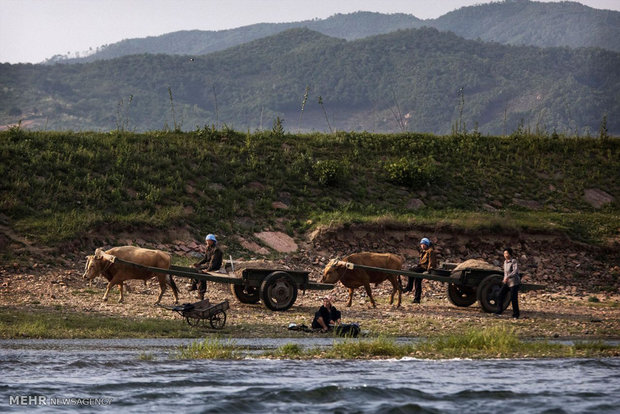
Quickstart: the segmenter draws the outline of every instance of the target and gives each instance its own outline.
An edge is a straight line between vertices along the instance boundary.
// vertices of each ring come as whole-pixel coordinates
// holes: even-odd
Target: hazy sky
[[[434,18],[464,6],[491,2],[481,0],[262,0],[0,0],[0,62],[16,63],[21,62],[38,63],[54,55],[81,52],[125,39],[158,35],[181,30],[220,30],[264,22],[287,22],[329,17],[337,13],[349,13],[362,10],[389,13],[407,13],[422,19]],[[580,0],[579,2],[594,8],[620,10],[620,0]]]

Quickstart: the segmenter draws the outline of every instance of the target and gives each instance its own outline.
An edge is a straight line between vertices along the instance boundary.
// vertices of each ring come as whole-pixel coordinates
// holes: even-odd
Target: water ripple
[[[25,395],[72,398],[109,398],[112,404],[99,407],[62,407],[63,411],[97,412],[116,411],[143,413],[180,411],[218,413],[245,412],[302,413],[315,412],[359,413],[450,413],[495,411],[501,404],[503,412],[568,413],[581,412],[616,413],[620,403],[620,358],[527,360],[423,360],[410,358],[378,361],[352,361],[330,360],[306,361],[248,359],[239,361],[167,359],[179,342],[153,340],[113,341],[107,350],[104,341],[70,340],[46,342],[3,342],[0,352],[0,412],[23,412],[25,407],[8,404],[11,397]],[[151,360],[138,358],[144,352],[157,356]],[[53,407],[41,408],[41,412],[54,411]]]

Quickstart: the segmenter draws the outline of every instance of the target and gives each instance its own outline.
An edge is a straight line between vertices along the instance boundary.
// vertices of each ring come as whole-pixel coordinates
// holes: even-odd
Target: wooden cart
[[[439,269],[434,269],[429,273],[419,273],[410,271],[389,269],[356,264],[349,262],[340,262],[350,269],[356,268],[394,274],[409,278],[417,278],[442,282],[448,284],[447,289],[448,300],[456,306],[467,307],[478,301],[482,309],[489,313],[496,312],[499,308],[499,300],[498,295],[503,283],[503,276],[499,270],[466,269],[453,271],[457,264],[446,263]],[[533,284],[523,283],[520,288],[521,292],[544,289],[546,286]],[[507,294],[501,309],[506,309],[510,302],[510,295]]]
[[[241,277],[215,272],[203,272],[198,269],[173,265],[168,269],[146,266],[121,259],[114,256],[109,255],[108,260],[126,265],[148,270],[152,272],[168,274],[176,276],[219,283],[226,283],[230,285],[232,293],[240,302],[253,304],[262,301],[266,308],[276,311],[284,311],[290,308],[296,300],[299,290],[332,290],[335,285],[310,282],[308,271],[277,269],[267,269],[247,268],[242,271]]]

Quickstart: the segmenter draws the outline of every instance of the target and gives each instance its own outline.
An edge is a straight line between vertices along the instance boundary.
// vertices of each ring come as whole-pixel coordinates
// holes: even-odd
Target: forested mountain
[[[575,2],[547,3],[533,2],[526,0],[513,0],[505,2],[466,7],[446,14],[433,21],[432,26],[440,30],[449,30],[465,38],[478,39],[516,45],[532,45],[544,47],[557,46],[580,47],[600,47],[620,52],[620,12],[594,9]]]
[[[620,52],[620,12],[594,9],[575,2],[543,3],[526,0],[512,0],[461,8],[436,19],[422,20],[410,15],[363,12],[335,15],[326,19],[286,23],[262,23],[228,30],[214,31],[181,31],[153,37],[126,40],[99,48],[93,53],[85,57],[69,59],[59,55],[50,59],[49,63],[59,62],[74,63],[115,58],[127,55],[147,53],[158,54],[202,55],[232,47],[293,28],[304,27],[334,37],[351,40],[392,32],[399,29],[418,28],[425,26],[453,32],[462,37],[515,45],[586,47],[599,47]]]
[[[332,38],[307,29],[293,29],[206,56],[136,55],[84,64],[58,65],[0,65],[0,106],[0,124],[24,120],[24,124],[41,129],[104,129],[153,130],[165,127],[189,130],[207,125],[228,126],[239,130],[270,129],[277,117],[283,118],[286,130],[319,130],[416,131],[446,134],[454,128],[471,130],[478,124],[480,132],[495,134],[510,133],[520,128],[597,135],[604,115],[610,133],[620,133],[620,91],[620,53],[598,49],[539,48],[466,40],[453,34],[428,28],[403,30],[353,41]],[[307,90],[304,111],[300,110]]]
[[[95,53],[85,57],[68,59],[63,56],[54,56],[48,63],[62,62],[67,63],[79,63],[143,53],[160,54],[202,55],[240,45],[250,41],[273,35],[294,28],[308,28],[332,37],[350,40],[391,32],[402,29],[423,27],[423,21],[413,16],[404,14],[385,14],[366,12],[357,12],[350,14],[337,14],[329,18],[287,23],[261,23],[228,30],[214,31],[180,31],[153,37],[129,39],[99,48]]]

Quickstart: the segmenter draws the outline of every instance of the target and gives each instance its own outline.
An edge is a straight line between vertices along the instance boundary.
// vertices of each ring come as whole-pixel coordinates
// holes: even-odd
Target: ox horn
[[[338,260],[336,263],[337,265],[342,266],[350,270],[353,270],[354,268],[354,263],[349,262],[345,261]]]
[[[107,253],[105,253],[102,249],[98,248],[95,252],[95,258],[100,259],[104,259],[109,261],[113,263],[115,262],[116,257]]]

